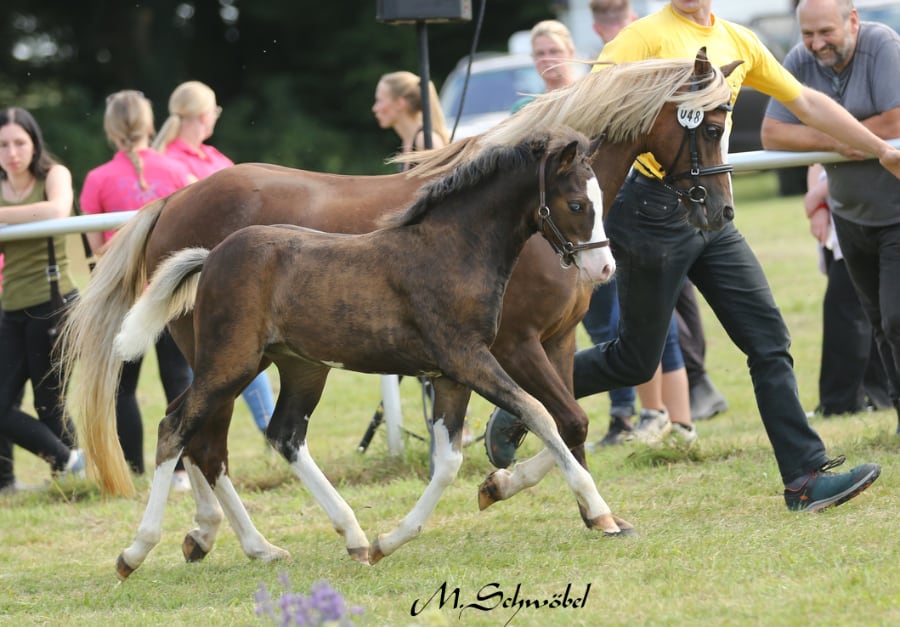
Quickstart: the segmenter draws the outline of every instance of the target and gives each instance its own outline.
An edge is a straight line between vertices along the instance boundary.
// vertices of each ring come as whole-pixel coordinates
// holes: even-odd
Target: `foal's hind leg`
[[[345,538],[347,551],[352,558],[363,563],[369,563],[369,543],[352,509],[340,495],[317,465],[308,450],[306,436],[309,419],[320,398],[329,371],[328,367],[294,359],[283,359],[277,362],[281,380],[281,388],[274,412],[266,433],[270,444],[282,454],[331,521],[336,531]]]
[[[383,557],[392,553],[401,545],[418,536],[437,504],[443,492],[455,479],[463,459],[461,444],[462,427],[466,409],[471,393],[468,388],[444,377],[440,377],[434,380],[435,398],[433,432],[434,458],[434,469],[430,482],[414,506],[397,528],[386,534],[381,535],[373,542],[370,560],[373,565]]]

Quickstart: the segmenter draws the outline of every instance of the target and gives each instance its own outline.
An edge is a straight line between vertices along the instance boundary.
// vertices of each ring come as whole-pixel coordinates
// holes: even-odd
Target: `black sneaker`
[[[832,506],[838,506],[853,498],[868,488],[880,475],[881,467],[873,462],[857,466],[846,473],[836,474],[827,471],[840,465],[845,461],[843,456],[839,456],[805,477],[801,485],[796,488],[785,487],[784,496],[788,510],[816,512]]]
[[[486,451],[489,460],[496,468],[508,468],[515,460],[516,452],[528,432],[523,423],[515,416],[497,407],[491,414],[485,432],[484,439]]]
[[[592,452],[598,447],[614,446],[621,444],[633,434],[634,428],[629,417],[622,417],[613,415],[610,420],[608,431],[603,438],[592,444],[588,445],[588,449]]]

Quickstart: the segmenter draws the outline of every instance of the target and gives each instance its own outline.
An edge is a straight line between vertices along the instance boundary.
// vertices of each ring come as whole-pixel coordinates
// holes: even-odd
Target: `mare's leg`
[[[380,535],[372,544],[370,562],[374,564],[383,557],[392,553],[401,545],[418,536],[437,504],[443,492],[455,479],[462,461],[461,441],[462,429],[466,409],[471,393],[470,389],[445,377],[439,377],[434,380],[435,398],[433,431],[434,449],[434,467],[431,480],[413,508],[401,522],[398,527],[389,533]]]
[[[331,521],[336,531],[345,538],[348,553],[356,560],[365,563],[369,562],[369,542],[361,528],[352,509],[340,495],[317,465],[309,452],[306,437],[309,419],[320,398],[329,371],[328,367],[297,359],[282,359],[277,361],[281,383],[281,387],[275,409],[266,433],[270,444],[282,454]]]

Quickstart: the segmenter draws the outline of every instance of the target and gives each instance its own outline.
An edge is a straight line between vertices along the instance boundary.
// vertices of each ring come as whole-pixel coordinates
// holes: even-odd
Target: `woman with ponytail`
[[[81,206],[84,213],[94,214],[135,210],[156,199],[169,194],[196,180],[183,164],[159,154],[149,146],[154,130],[153,114],[150,102],[139,91],[125,90],[108,96],[104,118],[104,129],[110,144],[117,150],[112,159],[88,173],[80,197]],[[143,427],[136,392],[142,361],[138,360],[124,365],[116,399],[117,432],[125,457],[133,472],[142,475],[145,469],[143,450]],[[190,385],[192,375],[188,363],[166,331],[156,344],[159,372],[168,404]],[[102,254],[105,244],[114,236],[114,230],[102,233],[89,233],[88,237],[95,254]]]

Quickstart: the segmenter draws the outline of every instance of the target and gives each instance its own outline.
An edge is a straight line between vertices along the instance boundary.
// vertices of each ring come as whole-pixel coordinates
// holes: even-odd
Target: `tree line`
[[[144,0],[125,2],[114,0],[6,0],[0,36],[5,48],[0,55],[0,106],[22,106],[33,111],[43,128],[49,149],[71,168],[78,186],[88,170],[111,158],[102,123],[106,95],[122,89],[139,89],[152,101],[158,128],[166,117],[168,95],[183,80],[198,79],[212,86],[224,111],[211,142],[237,162],[258,161],[328,172],[377,174],[390,171],[383,160],[398,148],[395,133],[378,128],[371,111],[375,86],[381,74],[401,69],[419,71],[416,29],[412,24],[386,24],[376,20],[376,1],[344,0],[321,3],[308,0]],[[482,1],[487,2],[477,50],[505,50],[511,33],[531,27],[536,21],[554,17],[552,0],[480,0],[472,3],[473,21],[427,25],[430,73],[438,88],[449,71],[470,50]]]

